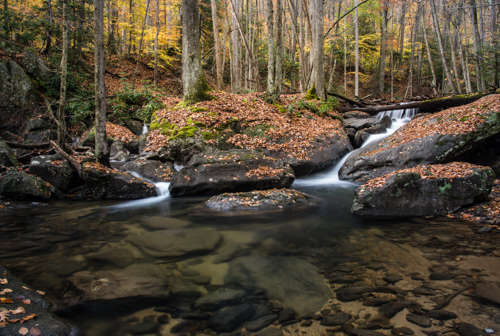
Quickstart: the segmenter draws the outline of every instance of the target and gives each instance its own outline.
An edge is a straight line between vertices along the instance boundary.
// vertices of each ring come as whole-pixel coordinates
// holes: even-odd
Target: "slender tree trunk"
[[[478,20],[477,9],[475,0],[470,0],[471,11],[472,13],[474,44],[476,65],[478,87],[478,91],[485,91],[486,87],[484,76],[485,72],[484,73],[483,57],[483,53],[481,39],[478,24]]]
[[[104,32],[104,0],[94,0],[94,48],[95,99],[95,148],[96,152],[95,155],[97,162],[109,166],[109,149],[107,144],[106,123],[106,102],[105,79],[105,67]]]
[[[283,75],[282,73],[283,69],[282,65],[283,59],[283,26],[282,13],[283,11],[282,0],[277,0],[276,23],[276,52],[275,61],[276,59],[275,76],[273,94],[273,98],[278,101],[279,101],[282,90],[282,81]]]
[[[154,55],[155,59],[154,62],[154,85],[157,86],[158,82],[158,39],[161,27],[160,23],[159,14],[160,10],[159,1],[161,0],[156,0],[156,12],[155,10],[156,31],[154,43]]]
[[[431,13],[433,18],[433,22],[440,50],[441,59],[443,64],[443,67],[445,71],[451,90],[453,94],[456,94],[456,90],[454,85],[453,82],[453,78],[449,69],[449,67],[445,56],[445,52],[441,35],[436,7],[435,2],[435,0],[430,0],[431,6]]]
[[[401,7],[400,28],[400,32],[399,37],[400,41],[399,42],[399,54],[400,52],[399,66],[401,66],[403,58],[404,48],[405,27],[406,19],[406,2],[402,0]]]
[[[52,34],[53,16],[52,9],[51,0],[46,0],[46,1],[48,8],[49,26],[47,34],[45,47],[43,51],[42,50],[42,54],[48,54],[50,50],[52,43]]]
[[[222,74],[221,53],[219,33],[218,22],[218,14],[217,9],[216,0],[211,0],[211,8],[212,14],[213,30],[215,46],[216,71],[217,89],[220,90],[222,89],[223,81]]]
[[[432,57],[427,37],[426,29],[424,25],[424,21],[423,17],[425,16],[425,12],[422,18],[422,22],[424,38],[426,46],[427,54],[432,76],[432,87],[435,95],[437,95],[438,94],[437,89],[437,81],[435,72],[433,64]]]
[[[312,4],[311,9],[313,12],[313,22],[314,26],[312,38],[312,50],[314,50],[313,57],[313,71],[312,75],[314,84],[318,98],[324,101],[326,100],[324,63],[324,38],[323,15],[323,0],[312,0],[311,3]]]
[[[127,54],[127,58],[129,58],[132,50],[133,32],[134,26],[134,22],[133,17],[134,19],[133,4],[133,0],[130,0],[129,3],[129,26],[130,24],[129,31],[129,41]]]
[[[60,147],[66,149],[65,140],[66,133],[65,120],[65,115],[64,111],[66,100],[67,74],[67,64],[69,43],[68,34],[67,0],[62,0],[62,13],[63,17],[62,22],[62,33],[63,43],[61,63],[61,73],[60,94],[59,109],[58,107],[57,116],[58,125],[57,132],[57,142]]]
[[[231,66],[232,80],[232,92],[235,93],[239,92],[241,85],[241,80],[239,75],[240,73],[240,35],[238,31],[238,26],[237,22],[239,9],[240,5],[240,0],[236,0],[236,2],[232,3],[235,7],[232,12],[232,45],[233,53]]]
[[[387,33],[388,13],[388,2],[384,1],[382,5],[383,6],[382,11],[381,44],[380,51],[379,74],[379,91],[382,96],[384,92],[385,83],[386,61],[387,37]]]
[[[146,0],[146,8],[145,15],[142,26],[140,39],[138,51],[136,65],[132,78],[132,88],[136,87],[135,86],[135,82],[136,76],[139,66],[139,62],[141,54],[145,27],[147,18],[148,16],[148,11],[150,3],[151,0]]]
[[[273,17],[274,15],[273,0],[267,0],[267,15],[266,19],[268,35],[267,39],[268,45],[268,65],[267,88],[267,93],[272,96],[274,87],[275,71],[275,62],[274,55],[275,57],[274,28],[274,24]]]
[[[390,72],[391,76],[391,101],[394,101],[394,68],[395,70],[394,61],[394,50],[393,43],[391,43],[391,56],[390,61],[391,65],[390,69],[392,70]],[[391,12],[391,40],[394,40],[394,25],[393,20],[394,14],[394,10],[392,7]]]
[[[356,7],[355,12],[355,27],[354,25],[355,33],[355,97],[359,97],[359,48],[358,27],[358,10],[357,5],[358,1],[354,0],[354,6]],[[404,7],[404,2],[403,5]]]

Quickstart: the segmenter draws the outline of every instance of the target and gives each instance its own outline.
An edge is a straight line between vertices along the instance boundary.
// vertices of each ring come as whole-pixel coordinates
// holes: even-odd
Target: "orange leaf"
[[[13,300],[10,298],[2,298],[4,297],[0,298],[0,303],[13,303]]]

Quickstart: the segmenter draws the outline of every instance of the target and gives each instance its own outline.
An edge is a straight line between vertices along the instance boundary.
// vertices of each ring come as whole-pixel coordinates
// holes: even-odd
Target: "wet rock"
[[[384,280],[392,284],[404,279],[398,274],[392,273],[386,273],[384,276]]]
[[[294,207],[296,206],[312,204],[313,201],[311,197],[301,192],[291,189],[273,189],[271,190],[258,190],[246,192],[234,193],[226,193],[210,198],[205,204],[208,208],[215,210],[229,211],[242,210],[274,210]]]
[[[252,320],[254,320],[263,316],[270,314],[270,311],[268,306],[264,304],[260,303],[253,303],[252,305],[254,309],[254,314],[251,319]]]
[[[351,314],[345,313],[339,313],[337,314],[329,315],[325,317],[321,320],[320,325],[327,326],[334,326],[343,325],[348,322],[352,318]]]
[[[386,115],[377,123],[381,125],[382,125],[386,128],[390,128],[392,125],[392,118],[387,115]]]
[[[175,171],[173,164],[169,162],[164,163],[159,161],[153,160],[145,160],[142,159],[134,161],[125,164],[124,167],[125,171],[134,172],[138,174],[142,177],[151,181],[156,182],[169,182],[171,178]]]
[[[420,315],[411,314],[407,314],[406,316],[406,320],[410,322],[418,325],[424,328],[427,328],[431,326],[432,324],[431,319],[426,316]]]
[[[61,192],[48,183],[37,177],[20,172],[14,172],[12,171],[0,178],[0,195],[16,200],[25,201],[39,201],[43,202],[55,199],[62,198],[63,196]]]
[[[428,312],[428,316],[433,319],[440,320],[448,320],[457,318],[457,315],[454,313],[450,311],[444,310],[432,310]]]
[[[242,290],[237,290],[230,289],[218,291],[211,293],[199,298],[195,303],[195,309],[199,309],[207,311],[214,311],[219,309],[224,306],[226,306],[240,300],[246,296],[246,292]]]
[[[363,297],[365,293],[375,292],[396,294],[397,290],[393,288],[389,287],[380,286],[378,287],[343,287],[336,291],[338,301],[347,302],[357,300]]]
[[[42,331],[42,335],[50,335],[65,336],[80,335],[80,331],[75,327],[61,320],[49,312],[50,303],[35,290],[30,288],[18,279],[6,269],[0,266],[0,278],[7,280],[6,286],[2,286],[2,290],[7,288],[12,290],[12,292],[2,294],[2,298],[11,299],[13,303],[0,303],[0,311],[11,310],[15,310],[19,307],[23,307],[26,313],[12,314],[7,318],[14,319],[22,319],[36,313],[36,317],[29,319],[22,324],[18,323],[8,323],[0,329],[0,335],[19,335],[19,331],[20,327],[25,327],[29,330],[35,328]],[[21,300],[30,300],[30,304],[24,304]]]
[[[247,330],[253,332],[258,331],[265,328],[277,320],[278,316],[277,314],[269,314],[264,316],[263,316],[247,323],[245,327]]]
[[[177,324],[171,328],[171,333],[181,333],[186,332],[190,333],[193,332],[200,331],[206,328],[206,321],[190,320],[186,320],[188,321],[183,321]]]
[[[199,285],[209,285],[211,282],[211,277],[207,276],[200,275],[192,278],[193,283]]]
[[[379,308],[379,312],[384,316],[387,318],[391,318],[401,311],[406,308],[417,308],[421,306],[417,303],[413,301],[400,301],[398,302],[391,302],[383,305]]]
[[[124,143],[120,140],[115,140],[111,146],[110,151],[110,156],[116,160],[117,161],[126,161],[128,160],[130,156],[130,152],[125,148],[124,147]]]
[[[358,131],[359,130],[371,127],[376,123],[378,122],[378,120],[374,118],[365,118],[361,119],[353,118],[349,118],[345,120],[344,121],[343,126],[346,128],[351,127],[349,128],[353,128]]]
[[[212,262],[214,264],[220,264],[220,263],[229,261],[233,259],[238,256],[242,256],[242,253],[244,253],[244,250],[241,244],[237,243],[230,243],[232,244],[225,245],[218,249],[217,251],[218,253],[214,258]]]
[[[111,248],[95,253],[87,254],[86,258],[95,262],[101,263],[105,267],[112,267],[125,268],[131,265],[135,262],[135,257],[133,253],[129,249],[123,248]]]
[[[321,309],[328,301],[332,294],[331,288],[327,285],[324,279],[318,272],[318,268],[303,260],[294,257],[262,256],[246,256],[237,258],[229,262],[229,268],[224,280],[225,285],[235,284],[243,288],[261,289],[265,291],[266,296],[273,300],[278,300],[286,307],[292,308],[299,316],[311,314]]]
[[[346,332],[351,335],[362,336],[385,336],[385,334],[375,331],[371,330],[361,329],[347,329]]]
[[[379,134],[386,133],[387,131],[386,127],[383,125],[379,123],[363,130],[365,132],[371,135],[374,134]]]
[[[156,188],[153,184],[147,183],[140,179],[134,177],[130,174],[116,171],[108,168],[108,169],[98,166],[92,163],[84,163],[83,165],[82,178],[86,184],[86,188],[95,198],[108,199],[137,199],[157,196]]]
[[[438,272],[432,272],[430,275],[430,279],[433,280],[451,280],[455,278],[456,278],[457,275],[452,273]]]
[[[473,152],[480,145],[497,136],[500,131],[500,121],[498,117],[499,109],[489,109],[485,109],[483,114],[485,121],[475,125],[473,131],[453,134],[441,134],[439,130],[441,119],[451,118],[452,110],[443,111],[427,117],[412,120],[406,127],[373,146],[369,146],[349,157],[340,170],[339,174],[341,179],[345,180],[366,181],[386,174],[391,172],[418,165],[425,165],[452,162],[467,153]],[[414,131],[413,125],[419,125],[425,122],[430,127],[434,127],[438,130],[435,134],[422,136],[410,142],[400,141],[408,137],[414,138]],[[490,100],[493,96],[487,96],[469,105],[464,105],[462,109],[472,109],[472,106],[478,107]]]
[[[415,294],[422,295],[433,295],[435,294],[434,290],[429,289],[424,287],[418,287],[413,290],[414,295]]]
[[[170,322],[170,318],[167,314],[163,314],[163,315],[158,316],[157,321],[158,323],[163,324],[169,324]]]
[[[24,133],[29,133],[35,131],[41,131],[46,129],[49,128],[47,123],[44,119],[38,118],[34,118],[28,120]]]
[[[283,332],[279,329],[269,327],[269,328],[266,329],[256,334],[256,336],[282,336],[283,334]]]
[[[143,122],[142,122],[138,120],[130,119],[127,118],[123,120],[127,128],[132,131],[135,135],[140,136],[143,134]]]
[[[144,252],[154,257],[163,258],[173,258],[191,254],[208,252],[214,249],[222,237],[218,231],[210,228],[190,229],[182,229],[161,230],[150,232],[141,235],[131,236],[127,239]]]
[[[355,197],[351,210],[353,214],[365,216],[408,217],[438,215],[445,215],[453,212],[466,205],[486,199],[490,193],[495,177],[494,171],[487,167],[481,168],[472,168],[472,173],[465,176],[451,179],[444,177],[439,177],[432,179],[424,179],[420,174],[411,172],[401,172],[387,178],[382,186],[370,189],[366,184],[356,188]]]
[[[489,282],[480,282],[475,285],[475,293],[478,298],[491,302],[495,304],[500,305],[500,287],[497,283]]]
[[[15,167],[20,166],[20,164],[16,157],[9,146],[4,142],[0,140],[0,165],[2,165],[6,167]]]
[[[230,150],[228,151],[219,151],[211,155],[197,154],[189,161],[188,165],[173,175],[169,189],[172,196],[207,195],[219,194],[225,192],[237,192],[278,188],[288,188],[293,182],[295,178],[293,171],[289,165],[281,161],[266,156],[260,152],[252,150]]]
[[[360,130],[356,132],[354,139],[353,144],[355,148],[360,148],[368,138],[369,138],[370,134],[364,130]]]
[[[364,112],[354,111],[350,111],[352,112],[348,112],[344,113],[343,118],[346,119],[353,119],[351,118],[360,119],[366,119],[370,118],[370,115],[368,113]]]
[[[483,330],[477,327],[472,324],[464,322],[462,322],[458,324],[457,331],[460,336],[485,336],[490,335],[487,333]]]
[[[242,324],[250,318],[254,313],[253,308],[249,303],[235,306],[231,306],[223,308],[215,313],[208,322],[208,326],[212,329],[218,332],[228,332],[233,330]]]
[[[279,312],[278,319],[278,321],[282,324],[291,320],[294,319],[295,315],[295,311],[292,308],[286,307]]]
[[[407,327],[401,327],[399,328],[393,328],[391,331],[392,334],[395,335],[414,335],[414,331],[411,329]]]
[[[28,173],[36,176],[49,183],[57,189],[63,192],[67,192],[71,189],[75,188],[81,184],[81,181],[76,172],[68,163],[58,155],[56,156],[38,156],[33,158],[32,157]]]
[[[158,331],[160,325],[159,323],[149,322],[140,322],[142,323],[137,323],[132,325],[128,330],[131,334],[136,335],[155,333]]]
[[[390,302],[389,300],[381,298],[367,298],[367,299],[363,301],[363,306],[380,306],[382,305]]]
[[[195,277],[200,275],[200,272],[195,270],[187,269],[181,271],[181,275],[185,277],[189,277],[190,278]]]
[[[174,229],[183,228],[187,227],[192,224],[191,222],[177,218],[172,217],[154,216],[143,216],[139,218],[139,222],[146,228],[151,230],[155,230]]]
[[[356,132],[356,130],[352,128],[347,128],[346,130],[349,140],[353,143],[355,138]]]

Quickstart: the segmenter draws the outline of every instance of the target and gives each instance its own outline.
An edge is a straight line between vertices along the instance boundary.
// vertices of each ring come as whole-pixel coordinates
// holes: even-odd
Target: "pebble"
[[[206,321],[185,320],[177,324],[171,328],[171,333],[172,333],[193,332],[207,328],[206,327]]]
[[[410,276],[412,280],[419,281],[423,281],[426,279],[423,277],[418,273],[410,273],[409,276]]]
[[[411,314],[407,314],[406,316],[406,320],[413,323],[418,325],[424,328],[427,328],[431,326],[432,324],[431,319],[426,316],[420,315]]]
[[[444,310],[432,310],[428,312],[429,317],[433,319],[440,320],[448,320],[457,318],[457,315],[454,313],[450,311]]]
[[[284,307],[279,313],[278,317],[278,321],[282,324],[285,322],[286,322],[293,319],[295,315],[295,313],[293,309],[288,307]]]
[[[321,320],[320,324],[324,326],[335,326],[342,325],[346,323],[352,318],[351,314],[345,313],[338,313],[340,314],[335,314],[327,316]]]
[[[392,284],[397,282],[403,279],[399,274],[393,273],[386,273],[384,277],[384,280]]]
[[[444,273],[438,272],[434,272],[430,274],[430,279],[435,280],[451,280],[455,278],[456,276],[455,274],[451,273]]]
[[[458,324],[458,326],[457,331],[460,336],[486,336],[489,334],[487,333],[481,329],[469,323],[463,322],[462,322]]]
[[[381,298],[367,298],[367,299],[363,301],[363,306],[380,306],[382,305],[390,302],[389,300]]]
[[[157,332],[159,328],[159,324],[158,323],[148,322],[140,322],[142,323],[137,323],[133,325],[132,324],[128,330],[131,334],[137,335],[149,333],[155,333]]]

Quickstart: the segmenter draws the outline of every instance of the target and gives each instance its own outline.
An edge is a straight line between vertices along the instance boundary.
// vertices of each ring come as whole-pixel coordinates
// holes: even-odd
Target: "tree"
[[[104,165],[109,166],[109,149],[107,144],[106,123],[106,102],[105,79],[105,66],[104,33],[104,0],[94,0],[94,68],[95,90],[95,151],[96,161]]]
[[[212,21],[213,25],[214,43],[216,63],[216,68],[217,90],[221,90],[223,85],[222,70],[222,65],[221,52],[218,23],[218,17],[216,0],[211,0]]]
[[[379,70],[379,90],[381,94],[383,94],[385,85],[386,56],[387,42],[387,35],[388,13],[388,2],[384,1],[382,5],[383,6],[382,11],[382,16],[381,39],[380,55]]]
[[[183,18],[182,33],[182,75],[184,98],[184,103],[189,105],[201,101],[210,99],[210,97],[206,92],[209,88],[202,71],[201,56],[200,31],[200,20],[198,0],[182,0],[182,7]]]
[[[63,44],[62,48],[61,69],[60,97],[59,107],[57,113],[57,142],[60,147],[66,150],[65,139],[66,135],[65,116],[64,111],[66,99],[67,79],[67,64],[69,43],[68,34],[67,2],[67,0],[62,0],[63,23]]]
[[[319,99],[326,101],[324,63],[324,42],[323,19],[323,0],[311,0],[312,22],[313,29],[312,40],[313,61],[312,78],[313,84],[316,90],[316,93]]]

